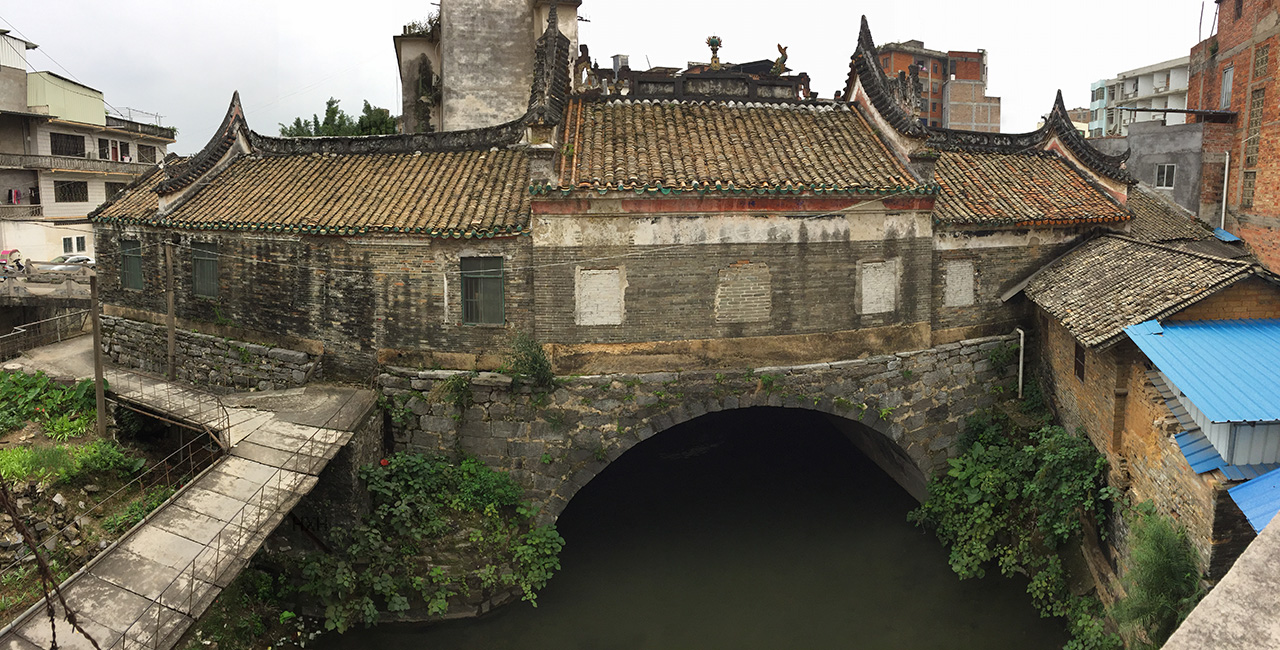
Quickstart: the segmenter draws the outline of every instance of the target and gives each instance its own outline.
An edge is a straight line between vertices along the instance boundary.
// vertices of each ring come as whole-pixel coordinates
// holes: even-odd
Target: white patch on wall
[[[896,260],[862,262],[858,264],[861,283],[860,298],[862,314],[876,314],[895,311],[898,288],[898,272]]]
[[[951,260],[946,262],[945,269],[944,292],[944,305],[948,307],[960,307],[973,305],[975,300],[975,274],[974,265],[971,260]]]
[[[621,269],[585,269],[579,268],[576,273],[575,294],[576,298],[575,313],[575,322],[579,325],[618,325],[622,323],[624,311],[625,278]]]
[[[761,263],[739,262],[719,271],[719,275],[715,300],[715,317],[717,323],[747,323],[768,321],[771,316],[771,272],[767,264]]]

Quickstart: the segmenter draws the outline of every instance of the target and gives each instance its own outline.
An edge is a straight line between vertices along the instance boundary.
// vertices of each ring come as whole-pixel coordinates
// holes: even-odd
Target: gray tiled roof
[[[1089,347],[1110,345],[1122,337],[1124,327],[1178,311],[1252,274],[1253,265],[1247,261],[1223,259],[1118,235],[1105,235],[1084,243],[1038,272],[1027,284],[1025,292],[1030,299],[1060,321],[1077,340]]]

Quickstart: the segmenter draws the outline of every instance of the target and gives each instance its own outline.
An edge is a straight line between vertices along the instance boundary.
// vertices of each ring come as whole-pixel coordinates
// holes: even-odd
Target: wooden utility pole
[[[106,412],[101,325],[99,313],[100,307],[98,285],[96,271],[91,271],[90,278],[90,293],[91,305],[90,310],[92,329],[97,424],[96,428],[99,438],[106,438]]]
[[[167,378],[172,381],[176,378],[175,358],[176,354],[176,319],[175,308],[173,242],[166,242],[165,250],[167,273],[167,318],[166,322],[168,339],[167,358]]]

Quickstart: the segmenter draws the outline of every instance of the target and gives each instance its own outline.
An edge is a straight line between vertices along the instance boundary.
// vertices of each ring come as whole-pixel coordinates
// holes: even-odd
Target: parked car
[[[95,264],[94,258],[83,255],[62,255],[45,262],[34,264],[34,271],[41,272],[65,272],[76,271],[84,267],[93,268]]]

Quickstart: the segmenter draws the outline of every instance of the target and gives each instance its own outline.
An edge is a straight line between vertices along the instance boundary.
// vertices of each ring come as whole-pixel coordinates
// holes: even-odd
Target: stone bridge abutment
[[[543,506],[543,520],[554,521],[576,492],[631,447],[680,424],[714,412],[755,407],[794,408],[821,412],[862,450],[917,498],[925,497],[925,482],[953,456],[964,418],[993,402],[997,393],[1015,388],[1016,363],[1004,368],[992,367],[992,350],[1017,344],[1015,336],[997,336],[952,343],[928,349],[853,360],[785,367],[564,377],[548,392],[521,385],[500,374],[387,367],[378,379],[394,450],[436,454],[469,454],[510,475],[526,489],[526,496]]]

